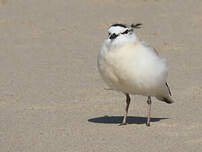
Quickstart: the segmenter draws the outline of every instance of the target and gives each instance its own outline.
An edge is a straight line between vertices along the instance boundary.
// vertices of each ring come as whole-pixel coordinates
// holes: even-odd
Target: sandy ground
[[[196,0],[79,0],[0,0],[0,120],[0,152],[122,152],[145,152],[149,151],[156,152],[170,151],[175,152],[202,152],[202,15],[202,0]],[[144,28],[137,31],[137,35],[143,40],[149,43],[159,51],[160,55],[168,59],[169,75],[168,81],[172,91],[175,104],[169,105],[153,99],[152,110],[152,122],[149,128],[145,126],[147,105],[145,97],[134,96],[129,112],[129,124],[125,126],[118,126],[122,119],[125,103],[123,94],[104,90],[105,85],[99,76],[96,65],[96,58],[100,47],[107,35],[107,27],[111,24],[118,22],[130,24],[141,22]]]

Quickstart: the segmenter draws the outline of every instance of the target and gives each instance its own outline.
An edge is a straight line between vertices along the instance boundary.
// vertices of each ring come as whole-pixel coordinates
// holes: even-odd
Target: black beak
[[[114,32],[112,35],[110,35],[109,39],[115,39],[118,35],[117,36]]]

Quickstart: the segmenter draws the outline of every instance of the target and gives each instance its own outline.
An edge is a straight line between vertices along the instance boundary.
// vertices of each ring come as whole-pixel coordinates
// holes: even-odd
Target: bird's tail
[[[169,96],[167,97],[156,97],[158,100],[163,101],[169,104],[170,104],[174,103],[174,100]]]

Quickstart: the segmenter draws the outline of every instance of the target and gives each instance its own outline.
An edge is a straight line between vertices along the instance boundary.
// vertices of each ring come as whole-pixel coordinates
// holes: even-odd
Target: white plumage
[[[126,96],[128,101],[130,101],[129,94],[140,95],[146,96],[151,100],[150,96],[153,96],[160,100],[164,101],[168,103],[172,103],[173,101],[170,97],[170,91],[166,81],[168,73],[167,67],[165,59],[159,57],[158,53],[153,49],[146,45],[142,42],[137,39],[135,32],[134,34],[133,28],[137,28],[140,24],[137,24],[137,26],[127,26],[120,24],[115,24],[110,27],[108,31],[109,35],[108,39],[104,41],[104,43],[98,55],[98,68],[101,75],[104,80],[110,88],[110,89],[123,92]],[[127,113],[128,109],[126,109],[125,122],[123,120],[123,124],[126,124]],[[149,125],[150,117],[150,110],[148,115],[148,119],[147,125]],[[151,104],[147,103],[149,104],[151,110]],[[129,106],[128,102],[127,104],[128,108]]]

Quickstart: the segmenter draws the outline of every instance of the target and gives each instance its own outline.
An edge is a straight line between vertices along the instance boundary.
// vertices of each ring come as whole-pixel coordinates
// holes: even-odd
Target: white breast
[[[121,46],[123,47],[109,49],[107,46],[103,46],[103,47],[99,53],[98,58],[98,68],[102,76],[105,81],[112,89],[121,91],[126,93],[135,94],[139,94],[149,96],[147,95],[156,96],[157,94],[161,94],[167,90],[162,89],[165,84],[167,76],[167,69],[165,59],[162,59],[150,48],[137,41],[136,43],[131,43]]]

